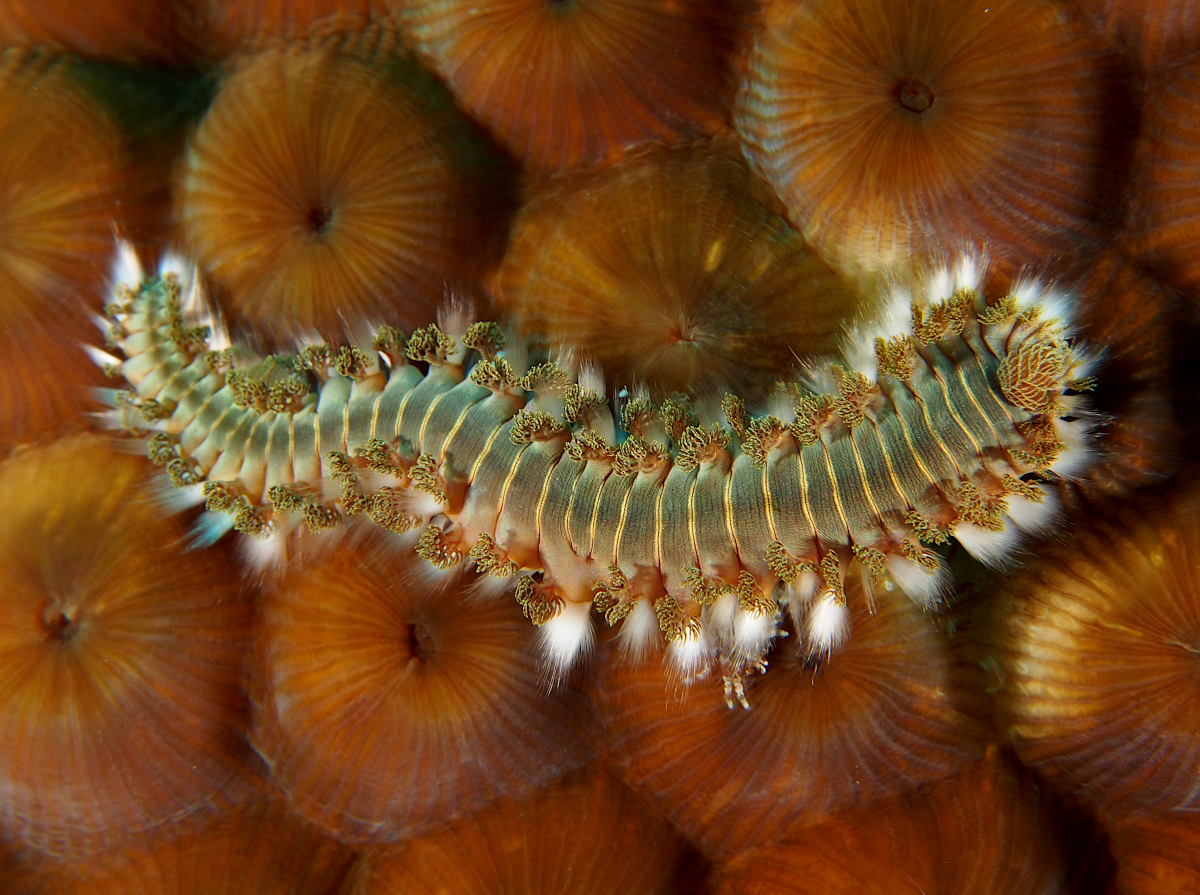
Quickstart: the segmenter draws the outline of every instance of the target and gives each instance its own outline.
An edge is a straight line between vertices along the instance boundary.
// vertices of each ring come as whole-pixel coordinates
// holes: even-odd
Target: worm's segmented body
[[[741,675],[761,664],[787,610],[817,653],[834,649],[847,633],[843,581],[852,567],[885,592],[897,586],[924,603],[935,602],[948,582],[939,557],[925,547],[954,537],[984,561],[1001,562],[1021,536],[1052,521],[1052,494],[1039,484],[1049,473],[1075,471],[1086,452],[1087,423],[1078,418],[1085,359],[1039,307],[1037,286],[1026,286],[988,307],[975,289],[979,271],[969,260],[927,284],[925,297],[904,298],[906,322],[852,338],[848,358],[813,370],[808,388],[782,388],[774,416],[751,417],[733,395],[724,400],[725,422],[700,423],[685,403],[626,400],[618,429],[602,395],[552,363],[514,370],[496,326],[430,326],[407,337],[384,326],[371,350],[311,346],[297,355],[260,360],[208,349],[204,330],[185,325],[181,274],[168,274],[118,289],[108,313],[122,377],[133,387],[115,402],[125,428],[153,431],[149,452],[179,486],[202,486],[209,509],[229,512],[232,526],[257,537],[280,536],[301,522],[320,529],[360,514],[396,532],[414,532],[420,556],[442,569],[467,561],[491,579],[515,579],[515,595],[529,617],[547,631],[547,651],[560,666],[569,664],[590,637],[593,605],[635,650],[665,637],[677,668],[689,677],[720,661],[733,695],[741,698]]]

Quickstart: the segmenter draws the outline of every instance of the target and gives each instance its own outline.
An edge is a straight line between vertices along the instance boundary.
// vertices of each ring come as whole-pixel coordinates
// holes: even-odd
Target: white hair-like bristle
[[[606,396],[605,378],[602,370],[593,360],[586,360],[579,371],[577,382],[584,391],[590,390],[595,392],[602,397]],[[589,421],[592,427],[610,444],[616,441],[616,426],[610,404],[594,409],[590,412]]]
[[[738,609],[738,598],[733,592],[726,592],[717,597],[713,604],[705,610],[703,618],[706,629],[711,631],[718,640],[727,640],[733,636],[735,614]]]
[[[540,627],[542,649],[553,675],[557,678],[565,676],[576,662],[591,649],[594,642],[594,633],[590,603],[563,602],[557,613]]]
[[[123,285],[135,291],[139,288],[145,277],[143,268],[132,245],[121,239],[117,244],[117,250],[113,260],[110,275],[110,282],[112,287]]]
[[[193,525],[189,536],[189,549],[199,550],[208,548],[217,542],[226,534],[233,529],[234,517],[228,513],[210,510],[203,513],[199,516]]]
[[[1059,288],[1047,285],[1034,278],[1020,278],[1012,287],[1011,294],[1015,299],[1018,307],[1023,311],[1038,308],[1040,319],[1047,321],[1057,321],[1063,332],[1068,333],[1073,329],[1075,303],[1071,295]]]
[[[850,616],[848,607],[828,591],[820,595],[807,614],[807,633],[809,654],[813,656],[828,656],[842,646],[850,635]]]
[[[584,362],[580,368],[577,381],[581,388],[585,390],[592,390],[603,396],[606,392],[605,378],[602,368],[594,361],[589,359]]]
[[[166,476],[156,478],[157,487],[153,491],[154,502],[165,512],[169,514],[180,513],[205,503],[204,482],[189,486],[179,487],[172,486]],[[145,449],[140,452],[144,455]]]
[[[1051,471],[1064,478],[1074,478],[1083,473],[1095,458],[1096,453],[1090,442],[1091,422],[1081,419],[1070,422],[1060,419],[1054,419],[1055,431],[1064,446],[1049,467]]]
[[[244,535],[238,539],[237,550],[244,563],[252,570],[260,574],[281,572],[286,567],[288,560],[288,532],[283,525],[274,525],[265,536],[259,537]]]
[[[926,301],[931,304],[944,301],[954,293],[955,279],[948,267],[942,266],[931,271],[927,278],[925,292]]]
[[[842,339],[840,351],[848,369],[862,374],[873,380],[878,378],[878,364],[874,344],[877,335],[873,328],[860,324],[848,330]]]
[[[1061,508],[1058,496],[1052,491],[1040,486],[1035,485],[1043,496],[1041,501],[1031,500],[1018,494],[1007,495],[1007,504],[1006,515],[1017,528],[1030,535],[1044,535],[1050,533],[1057,526],[1061,512]]]
[[[1105,361],[1105,354],[1104,350],[1076,343],[1072,350],[1072,363],[1068,373],[1071,378],[1076,380],[1095,375],[1099,372]]]
[[[768,414],[778,419],[785,425],[789,425],[796,420],[795,406],[796,402],[795,396],[784,387],[779,387],[773,390],[767,401],[767,410]]]
[[[511,598],[515,588],[515,581],[512,577],[500,578],[486,574],[473,576],[468,587],[468,602],[481,604],[497,602],[504,598]]]
[[[169,274],[173,274],[178,280],[182,288],[182,293],[186,295],[190,288],[195,275],[196,269],[194,264],[174,250],[168,250],[160,260],[158,268],[158,275],[165,278]]]
[[[777,615],[773,613],[762,613],[745,610],[738,608],[733,619],[733,639],[736,651],[740,655],[749,657],[761,655],[778,634]]]
[[[963,253],[954,269],[954,290],[963,289],[977,291],[981,288],[983,276],[987,269],[988,264],[986,254],[979,251],[971,250]]]
[[[939,556],[937,570],[930,570],[920,564],[899,555],[888,555],[887,568],[892,581],[915,602],[927,609],[940,602],[952,592],[953,578],[947,566]]]
[[[709,670],[711,648],[706,631],[702,627],[698,630],[687,629],[669,645],[667,656],[672,672],[683,683],[690,683],[705,677]]]
[[[442,304],[437,310],[437,325],[442,332],[456,338],[464,336],[474,319],[474,307],[472,301],[448,291]]]
[[[121,360],[105,351],[87,343],[82,343],[82,347],[94,364],[102,368],[109,366],[120,366]]]
[[[1014,526],[1007,526],[999,531],[989,530],[968,522],[960,522],[954,528],[953,535],[970,555],[982,563],[992,568],[1003,569],[1011,564],[1013,554],[1021,543],[1021,531]]]
[[[786,583],[782,586],[780,594],[780,601],[787,609],[797,632],[803,631],[804,616],[820,585],[820,578],[815,572],[807,571],[801,571],[794,582]]]
[[[833,372],[833,368],[829,358],[817,358],[804,364],[801,370],[800,381],[801,385],[816,394],[835,395],[839,394],[840,385]]]
[[[658,620],[650,601],[646,599],[638,599],[633,608],[621,623],[618,635],[618,644],[623,655],[634,662],[640,662],[660,643],[661,635]]]
[[[526,339],[512,330],[504,329],[505,340],[504,346],[500,353],[513,369],[516,375],[521,376],[528,372],[530,364]]]

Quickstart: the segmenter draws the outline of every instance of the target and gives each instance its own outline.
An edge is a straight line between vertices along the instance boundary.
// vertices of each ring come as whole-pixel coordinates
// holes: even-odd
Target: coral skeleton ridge
[[[302,525],[316,532],[363,516],[409,540],[437,572],[472,564],[486,591],[508,590],[542,633],[552,671],[563,674],[593,641],[593,607],[635,654],[663,645],[675,674],[685,681],[720,672],[731,703],[745,703],[744,680],[762,668],[787,614],[813,658],[831,653],[851,634],[844,584],[847,575],[861,575],[868,602],[899,589],[924,606],[936,604],[949,586],[949,573],[933,548],[954,538],[985,564],[1004,566],[1024,534],[1040,532],[1055,522],[1054,477],[1076,475],[1088,463],[1091,416],[1085,406],[1093,358],[1074,343],[1050,289],[1027,281],[990,306],[979,292],[984,263],[971,257],[894,291],[882,322],[850,332],[841,359],[812,365],[803,382],[779,386],[768,415],[752,415],[735,395],[722,402],[725,420],[702,419],[686,399],[654,403],[625,388],[611,406],[599,376],[566,360],[533,362],[492,323],[470,323],[460,308],[409,335],[384,325],[371,344],[304,346],[294,355],[258,358],[227,343],[189,266],[171,257],[157,275],[144,276],[128,248],[123,250],[109,307],[109,346],[125,356],[111,372],[129,387],[111,394],[112,418],[123,428],[149,436],[149,456],[189,495],[208,506],[201,523],[210,538],[232,528],[277,546]]]

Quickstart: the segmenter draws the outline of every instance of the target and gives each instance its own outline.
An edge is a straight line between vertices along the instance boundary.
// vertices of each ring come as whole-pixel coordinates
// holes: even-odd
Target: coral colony
[[[1200,252],[1200,4],[1163,0],[0,0],[0,893],[253,892],[257,895],[565,895],[830,895],[860,891],[1160,895],[1200,890],[1200,483],[1196,481]]]

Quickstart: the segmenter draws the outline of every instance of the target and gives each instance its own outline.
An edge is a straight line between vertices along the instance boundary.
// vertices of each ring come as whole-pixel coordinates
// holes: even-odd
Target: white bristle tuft
[[[511,598],[515,588],[515,582],[513,578],[499,578],[489,575],[476,575],[468,587],[468,601],[476,603],[493,603],[505,598]]]
[[[1014,282],[1010,290],[1010,294],[1015,300],[1018,307],[1022,310],[1028,310],[1041,305],[1041,297],[1043,289],[1041,282],[1035,279],[1023,277]]]
[[[790,425],[796,418],[795,406],[796,402],[795,396],[790,391],[783,387],[779,387],[773,390],[767,402],[767,410],[770,415],[778,419],[786,425]]]
[[[1039,301],[1042,319],[1057,321],[1064,332],[1068,333],[1073,329],[1075,320],[1075,302],[1070,294],[1057,289],[1048,289],[1043,292]]]
[[[110,281],[112,288],[123,284],[136,292],[145,278],[143,268],[132,245],[122,240],[117,242],[117,250],[112,265],[110,276]]]
[[[1016,527],[1031,535],[1044,535],[1050,533],[1058,524],[1061,513],[1060,499],[1054,492],[1036,485],[1043,495],[1042,501],[1035,501],[1016,494],[1008,495],[1006,515]]]
[[[159,486],[153,491],[155,503],[166,512],[170,514],[180,513],[205,503],[204,487],[203,483],[182,487],[172,486],[167,478],[163,476],[156,480]]]
[[[438,310],[437,315],[437,326],[443,333],[452,337],[458,342],[462,340],[474,319],[474,307],[472,302],[452,293],[448,293],[445,300]]]
[[[738,610],[738,599],[731,591],[719,596],[705,612],[704,618],[706,628],[711,630],[718,639],[728,638],[733,636],[735,615]]]
[[[102,368],[109,366],[119,366],[121,362],[118,358],[90,344],[83,343],[81,347],[86,352],[93,363]]]
[[[874,344],[878,334],[873,328],[862,325],[858,325],[846,332],[841,343],[840,352],[850,370],[860,373],[873,380],[878,378],[878,364]]]
[[[228,513],[216,511],[205,511],[197,519],[193,526],[189,535],[188,549],[201,550],[210,547],[218,541],[226,534],[233,529],[234,517]]]
[[[780,602],[786,607],[797,633],[804,630],[803,619],[820,585],[820,579],[816,573],[808,571],[802,571],[794,582],[784,584],[781,590]]]
[[[604,373],[598,364],[594,361],[589,359],[583,363],[579,371],[577,382],[583,390],[593,390],[602,396],[606,395],[606,389]]]
[[[100,333],[107,334],[111,331],[112,323],[102,315],[92,312],[87,315],[92,323]]]
[[[828,656],[842,646],[850,635],[850,616],[848,608],[831,593],[825,592],[819,596],[807,615],[808,652],[813,656]]]
[[[1021,543],[1021,531],[1014,526],[1006,527],[1000,531],[994,531],[977,526],[972,523],[960,522],[955,527],[953,535],[970,555],[982,563],[992,568],[1003,569],[1009,566],[1013,561],[1012,556]]]
[[[885,336],[898,336],[911,335],[913,294],[909,289],[901,286],[894,286],[889,290],[883,305],[876,318],[879,326]]]
[[[819,358],[805,363],[801,371],[800,384],[817,395],[838,395],[840,390],[838,381],[834,376],[833,367],[828,358]]]
[[[711,650],[708,638],[703,628],[698,631],[689,629],[670,643],[668,651],[668,661],[673,672],[683,684],[691,683],[706,676],[709,670]]]
[[[900,555],[889,555],[887,562],[888,572],[896,586],[917,603],[928,610],[949,596],[953,589],[953,577],[944,562],[938,557],[938,569],[931,570]]]
[[[104,407],[116,407],[116,396],[121,394],[121,389],[105,389],[97,388],[95,389],[90,389],[92,400],[99,404],[103,404]]]
[[[1095,458],[1096,454],[1090,442],[1090,422],[1082,419],[1071,422],[1060,419],[1054,419],[1055,430],[1064,447],[1050,465],[1049,469],[1063,478],[1075,478],[1085,471]]]
[[[118,431],[124,429],[124,424],[121,413],[116,410],[96,411],[88,415],[95,421],[94,424],[97,429],[108,431]]]
[[[1103,350],[1077,344],[1072,349],[1073,360],[1069,375],[1074,379],[1080,379],[1097,374],[1102,366],[1106,355]]]
[[[961,289],[977,291],[981,288],[983,275],[987,268],[987,259],[985,254],[971,251],[964,253],[955,267],[954,274],[954,290]]]
[[[518,376],[523,375],[528,372],[530,364],[526,340],[515,332],[505,329],[505,343],[501,353]]]
[[[564,676],[578,660],[590,650],[594,642],[594,633],[590,603],[563,602],[560,606],[559,611],[540,627],[542,648],[553,673],[557,677]]]
[[[280,526],[273,526],[265,536],[259,537],[244,535],[238,539],[238,551],[244,563],[251,569],[258,573],[277,572],[282,571],[288,563],[287,532]]]
[[[734,621],[734,642],[739,653],[746,656],[754,656],[762,654],[778,632],[775,614],[752,612],[738,608]]]
[[[657,617],[649,600],[639,598],[633,608],[621,623],[618,635],[618,641],[622,654],[634,662],[640,662],[660,644],[661,635]]]
[[[173,250],[168,250],[161,259],[158,268],[158,275],[163,278],[172,273],[180,283],[182,294],[186,295],[190,290],[194,280],[196,271],[194,264]]]
[[[954,280],[949,269],[944,267],[939,267],[930,273],[926,286],[926,301],[931,304],[944,301],[952,295],[954,290]]]

